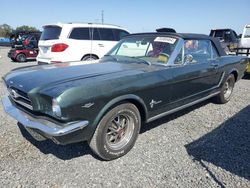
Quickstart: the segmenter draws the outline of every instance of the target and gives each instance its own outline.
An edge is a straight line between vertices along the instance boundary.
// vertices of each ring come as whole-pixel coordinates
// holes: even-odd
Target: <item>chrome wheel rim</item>
[[[20,56],[19,54],[18,61],[23,62],[25,61],[25,56],[21,54]]]
[[[232,93],[233,88],[232,83],[233,82],[229,79],[225,84],[224,89],[224,98],[226,99],[230,98],[230,97]]]
[[[121,149],[128,144],[132,137],[135,125],[134,122],[133,118],[128,115],[124,113],[120,113],[114,117],[110,122],[106,133],[106,141],[109,147],[114,150],[119,150]]]

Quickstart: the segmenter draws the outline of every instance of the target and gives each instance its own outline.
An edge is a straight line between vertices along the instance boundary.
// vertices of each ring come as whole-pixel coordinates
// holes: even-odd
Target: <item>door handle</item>
[[[104,45],[102,44],[98,44],[99,47],[104,47]]]

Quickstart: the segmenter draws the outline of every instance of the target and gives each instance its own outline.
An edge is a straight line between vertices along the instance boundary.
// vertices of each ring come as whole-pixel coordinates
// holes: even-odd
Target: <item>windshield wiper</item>
[[[137,61],[135,62],[141,63],[148,64],[146,65],[151,65],[151,62],[149,62],[139,57],[127,56],[122,56],[112,55],[106,54],[108,55],[104,55],[104,57],[109,57],[116,61],[117,62],[121,61],[124,57],[126,59],[127,58],[132,59]]]
[[[104,57],[110,57],[117,62],[120,60],[116,57],[118,56],[110,55],[106,55],[108,54],[104,55]]]

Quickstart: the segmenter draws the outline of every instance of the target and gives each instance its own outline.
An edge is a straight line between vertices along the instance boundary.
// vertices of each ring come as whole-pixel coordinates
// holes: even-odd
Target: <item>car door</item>
[[[179,65],[172,69],[173,78],[171,88],[172,95],[171,96],[171,102],[169,106],[169,110],[186,104],[199,99],[205,97],[211,93],[218,85],[223,74],[218,69],[219,65],[218,54],[214,46],[210,40],[186,40],[180,53],[174,62]],[[188,43],[193,43],[189,46]]]

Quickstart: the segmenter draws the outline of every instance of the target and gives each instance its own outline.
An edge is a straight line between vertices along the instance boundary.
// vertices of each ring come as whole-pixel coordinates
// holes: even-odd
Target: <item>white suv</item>
[[[121,38],[130,33],[125,29],[114,25],[98,24],[86,23],[88,24],[78,23],[68,23],[66,24],[58,23],[56,24],[51,24],[43,26],[44,29],[38,44],[39,48],[39,53],[37,57],[38,64],[46,64],[63,62],[99,59],[109,51]]]
[[[250,24],[246,24],[243,30],[243,31],[240,41],[240,47],[246,48],[250,48]]]

